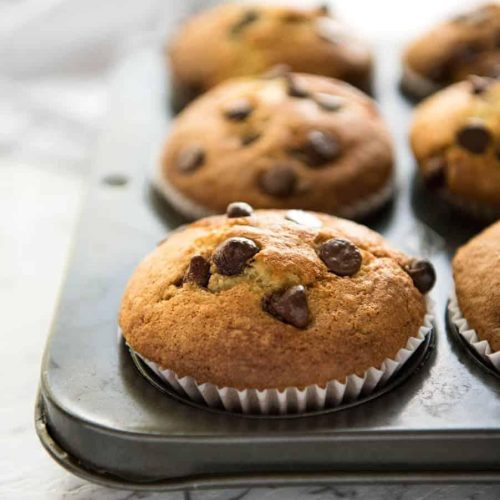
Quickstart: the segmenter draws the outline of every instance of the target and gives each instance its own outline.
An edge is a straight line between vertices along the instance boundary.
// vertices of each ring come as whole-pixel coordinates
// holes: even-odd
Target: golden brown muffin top
[[[404,55],[403,61],[405,65],[415,72],[438,84],[446,84],[462,80],[471,74],[486,76],[496,76],[500,69],[500,6],[497,2],[483,5],[436,26],[409,45]]]
[[[453,260],[453,269],[457,299],[463,315],[467,320],[470,327],[474,329],[481,340],[487,340],[494,352],[500,351],[500,220],[486,229],[467,243],[459,248]]]
[[[384,188],[391,181],[393,158],[390,137],[373,101],[364,94],[344,82],[323,77],[284,72],[268,78],[239,78],[224,82],[196,100],[179,115],[170,131],[162,159],[162,176],[177,190],[199,205],[220,214],[231,201],[243,200],[258,208],[300,208],[335,213],[360,202]]]
[[[423,176],[429,185],[445,189],[451,193],[469,201],[478,202],[500,210],[500,82],[494,79],[477,77],[471,77],[466,81],[454,84],[425,100],[415,109],[410,136],[412,148],[420,167]]]
[[[127,343],[138,353],[181,376],[191,375],[200,383],[206,382],[237,388],[284,388],[290,386],[304,387],[311,384],[323,384],[333,379],[341,380],[353,373],[359,374],[395,355],[419,329],[423,323],[426,307],[423,294],[433,286],[435,276],[432,266],[424,261],[415,261],[390,248],[381,236],[365,227],[346,220],[312,212],[271,210],[253,211],[248,205],[239,203],[230,205],[227,215],[203,219],[175,232],[143,260],[130,279],[123,298],[120,314],[120,325]]]
[[[237,3],[221,5],[200,13],[187,21],[170,45],[169,52],[175,80],[201,92],[228,78],[239,76],[256,75],[278,64],[288,64],[293,71],[326,75],[344,80],[369,91],[372,63],[371,54],[366,44],[353,36],[347,28],[329,16],[325,8],[307,10],[281,6],[273,6],[262,4],[246,5]]]

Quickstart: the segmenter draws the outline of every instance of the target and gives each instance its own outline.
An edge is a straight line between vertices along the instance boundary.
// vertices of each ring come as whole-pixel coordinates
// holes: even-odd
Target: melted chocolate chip
[[[277,164],[266,171],[260,176],[259,181],[260,186],[263,191],[271,196],[284,197],[290,196],[295,190],[297,183],[297,175],[291,167],[285,164]]]
[[[288,95],[292,97],[301,98],[306,98],[310,96],[309,92],[301,85],[297,81],[295,77],[290,73],[284,75],[286,80],[287,90]]]
[[[246,119],[252,113],[253,109],[251,102],[247,99],[242,98],[236,101],[224,108],[224,115],[227,119],[235,121],[242,121]]]
[[[219,273],[223,275],[230,276],[240,274],[243,270],[248,260],[261,250],[253,240],[242,237],[234,237],[228,239],[222,243],[216,248],[213,256],[213,260]]]
[[[484,123],[478,120],[474,120],[462,127],[456,134],[456,139],[459,145],[474,154],[481,154],[485,152],[492,140],[492,135]]]
[[[434,286],[436,279],[436,274],[433,266],[428,260],[413,260],[405,269],[410,276],[416,288],[423,294],[429,292]]]
[[[330,111],[338,111],[342,107],[344,100],[338,96],[326,93],[317,93],[312,96],[314,100],[323,110]]]
[[[436,156],[431,158],[426,162],[423,177],[425,183],[428,188],[433,189],[440,189],[445,185],[446,181],[446,160],[441,156]]]
[[[309,313],[305,288],[301,285],[297,285],[280,292],[276,292],[263,300],[263,309],[276,318],[283,322],[299,328],[306,328],[309,322]]]
[[[226,210],[226,214],[228,218],[232,218],[245,217],[249,216],[253,214],[253,209],[248,203],[242,202],[234,202],[229,204]]]
[[[362,261],[362,257],[361,253],[357,247],[348,241],[339,238],[335,238],[326,241],[319,247],[319,257],[325,264],[330,271],[339,276],[352,276],[358,272],[361,266]]]
[[[340,148],[336,139],[328,133],[317,130],[311,130],[307,135],[305,142],[300,149],[292,151],[293,153],[312,167],[316,167],[321,166],[334,160],[340,155]]]
[[[314,215],[305,211],[301,210],[289,210],[286,214],[285,218],[290,221],[294,222],[297,224],[313,228],[318,228],[322,226],[322,222]]]
[[[260,134],[256,133],[248,133],[241,138],[241,143],[243,146],[247,146],[258,140],[260,138]]]
[[[188,146],[183,149],[177,156],[176,161],[176,165],[179,170],[185,173],[188,173],[193,171],[200,167],[203,163],[205,159],[205,154],[203,150],[198,146]]]
[[[210,277],[210,264],[202,255],[197,255],[193,257],[192,256],[189,266],[183,279],[183,283],[193,283],[198,285],[198,286],[206,288],[208,284]]]
[[[250,10],[245,12],[238,22],[232,26],[230,31],[232,35],[238,35],[247,27],[259,19],[259,13],[255,10]]]
[[[472,93],[476,95],[479,95],[483,93],[488,89],[491,84],[491,80],[486,78],[475,75],[471,75],[468,79],[471,85]]]

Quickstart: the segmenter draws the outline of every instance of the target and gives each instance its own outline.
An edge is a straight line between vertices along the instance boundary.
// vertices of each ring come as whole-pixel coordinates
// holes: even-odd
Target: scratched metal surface
[[[449,464],[460,458],[451,441],[449,449],[432,449],[432,432],[470,438],[478,453],[471,455],[476,467],[500,467],[492,458],[491,444],[500,438],[500,382],[481,371],[447,335],[442,320],[451,282],[449,260],[456,247],[481,228],[480,224],[450,210],[439,201],[428,196],[413,176],[413,163],[406,144],[406,133],[411,107],[397,92],[397,53],[392,43],[386,42],[377,48],[381,55],[376,97],[391,128],[397,145],[399,190],[394,203],[382,213],[365,221],[405,252],[430,258],[436,266],[439,278],[433,293],[438,321],[438,341],[436,350],[424,367],[403,386],[382,398],[353,409],[330,415],[293,420],[266,421],[214,415],[182,405],[161,395],[138,376],[126,351],[116,338],[116,318],[121,294],[127,279],[136,264],[166,232],[183,222],[149,189],[148,174],[168,123],[164,113],[168,97],[163,93],[165,79],[159,53],[146,50],[129,59],[116,76],[114,96],[80,225],[74,240],[74,251],[43,365],[42,393],[59,413],[48,414],[49,429],[73,454],[98,452],[101,441],[88,444],[91,434],[77,433],[93,427],[121,441],[120,453],[141,453],[145,467],[154,467],[147,456],[148,448],[139,443],[165,437],[183,441],[230,440],[235,447],[237,441],[283,439],[293,443],[294,436],[334,439],[342,433],[361,440],[365,434],[379,434],[383,454],[392,454],[404,465],[404,455],[410,463],[416,451],[409,442],[425,434],[431,440],[422,456],[433,451]],[[324,454],[315,463],[338,463],[343,458]],[[196,456],[181,456],[182,463],[193,461],[184,470],[196,470]],[[408,436],[406,450],[394,440],[394,436]],[[124,455],[107,456],[111,470]],[[283,453],[279,469],[294,468]],[[113,180],[117,174],[126,178],[127,183],[117,185]],[[489,463],[480,463],[481,452],[490,457]],[[251,453],[252,446],[242,449],[241,454]],[[201,469],[207,473],[206,462]]]

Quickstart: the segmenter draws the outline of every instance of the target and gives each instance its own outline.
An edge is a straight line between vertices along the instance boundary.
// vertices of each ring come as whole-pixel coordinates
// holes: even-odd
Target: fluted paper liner
[[[427,313],[417,335],[409,338],[405,347],[400,349],[393,359],[386,358],[379,367],[371,367],[361,376],[354,374],[347,376],[344,382],[337,380],[330,381],[323,386],[317,385],[310,385],[302,389],[294,387],[289,387],[283,390],[273,389],[265,389],[261,390],[250,388],[242,390],[229,387],[220,387],[211,383],[199,383],[193,378],[189,376],[180,377],[172,370],[163,368],[134,351],[153,371],[158,377],[179,394],[193,401],[214,408],[222,408],[228,411],[250,414],[261,414],[265,415],[274,414],[297,414],[337,407],[341,404],[355,401],[361,396],[367,396],[387,383],[390,378],[398,372],[422,343],[433,328],[432,304],[429,298],[427,304]]]
[[[448,307],[451,321],[455,324],[459,333],[476,352],[490,365],[500,372],[500,351],[494,352],[487,340],[481,340],[475,330],[470,327],[459,306],[455,291],[451,295]]]
[[[158,163],[152,179],[153,185],[175,209],[185,217],[192,220],[216,214],[217,213],[195,202],[190,199],[176,188],[168,181],[160,163]],[[360,219],[384,206],[392,197],[395,189],[393,179],[390,179],[380,190],[356,202],[351,205],[339,208],[335,215],[350,219]]]

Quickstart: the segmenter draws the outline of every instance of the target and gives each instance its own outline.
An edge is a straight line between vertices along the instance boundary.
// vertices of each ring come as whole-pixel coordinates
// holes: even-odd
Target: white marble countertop
[[[20,498],[131,499],[135,498],[196,499],[296,499],[306,497],[316,499],[424,499],[465,498],[487,500],[500,498],[500,487],[484,485],[450,486],[415,486],[313,487],[145,494],[114,490],[94,485],[70,475],[51,460],[39,443],[34,430],[33,413],[41,356],[54,311],[88,170],[105,115],[107,91],[107,76],[117,60],[130,46],[157,39],[165,29],[165,23],[173,23],[172,4],[158,0],[130,1],[27,0],[23,2],[0,1],[0,307],[4,321],[0,334],[0,348],[4,358],[0,387],[3,397],[0,413],[0,499]],[[415,29],[426,24],[428,18],[420,11],[436,3],[425,0],[415,6],[389,1],[362,4],[376,16],[383,3],[391,4],[395,14],[415,15]],[[351,1],[345,12],[352,20],[362,1]],[[433,10],[446,12],[454,2],[444,1]],[[160,28],[157,20],[163,16],[165,20]]]

